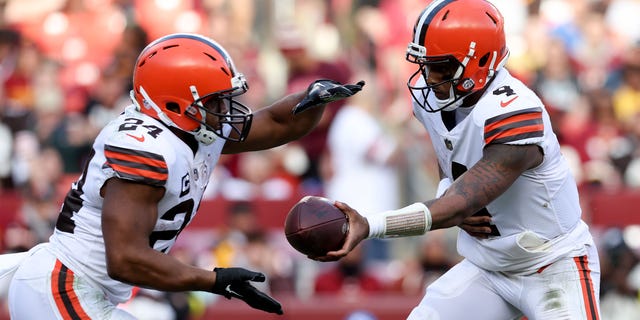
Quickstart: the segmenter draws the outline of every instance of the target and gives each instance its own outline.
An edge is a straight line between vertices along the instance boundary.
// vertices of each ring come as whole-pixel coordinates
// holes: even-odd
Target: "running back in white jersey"
[[[158,251],[167,253],[175,242],[178,235],[194,217],[204,191],[210,178],[210,174],[218,160],[225,140],[220,138],[208,146],[200,143],[196,154],[162,123],[137,111],[131,105],[117,118],[106,126],[95,140],[89,161],[78,181],[74,183],[63,203],[54,234],[50,238],[51,246],[58,257],[68,268],[94,282],[102,288],[113,303],[122,303],[130,297],[132,286],[112,279],[107,274],[105,249],[101,226],[101,216],[103,200],[99,193],[105,182],[112,177],[164,188],[165,193],[158,206],[158,218],[148,244]]]
[[[428,131],[438,157],[439,165],[450,179],[455,180],[481,159],[484,147],[490,144],[507,144],[516,145],[537,144],[544,154],[544,160],[538,167],[525,171],[508,190],[475,215],[490,215],[492,219],[491,227],[493,231],[489,239],[477,239],[462,231],[458,235],[458,249],[460,254],[482,268],[495,271],[530,272],[570,254],[584,254],[585,244],[593,243],[587,227],[582,221],[576,183],[565,160],[560,152],[560,147],[552,128],[549,116],[542,103],[533,92],[521,82],[510,75],[506,69],[502,69],[482,97],[465,118],[448,131],[443,118],[443,112],[428,113],[414,102],[413,109],[415,115]],[[427,98],[434,99],[432,94]]]

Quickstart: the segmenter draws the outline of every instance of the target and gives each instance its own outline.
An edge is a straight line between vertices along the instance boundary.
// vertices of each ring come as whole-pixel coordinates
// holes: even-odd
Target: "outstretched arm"
[[[397,210],[364,216],[343,203],[337,202],[336,205],[349,216],[350,226],[349,233],[342,249],[337,251],[327,253],[325,257],[309,257],[317,260],[324,261],[338,260],[349,252],[361,241],[370,237],[398,237],[418,235],[433,229],[447,228],[461,224],[463,220],[487,205],[507,190],[523,172],[542,163],[543,155],[539,147],[535,145],[516,146],[495,144],[486,146],[482,159],[454,182],[442,197],[413,205]],[[393,220],[410,221],[399,228],[394,226]]]
[[[306,91],[295,93],[284,97],[271,105],[258,110],[254,113],[253,122],[247,139],[242,142],[226,142],[222,153],[236,153],[268,149],[293,141],[307,134],[317,125],[321,118],[327,103],[343,99],[351,96],[361,90],[364,82],[352,85],[348,84],[343,85],[331,80],[318,80],[310,85]]]

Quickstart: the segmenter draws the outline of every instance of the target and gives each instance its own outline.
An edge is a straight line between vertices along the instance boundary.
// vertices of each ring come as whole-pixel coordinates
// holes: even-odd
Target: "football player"
[[[265,281],[265,275],[242,268],[218,268],[207,270],[186,264],[167,254],[178,236],[195,216],[212,171],[221,154],[266,149],[287,143],[308,133],[320,119],[326,103],[349,97],[362,89],[363,83],[345,85],[329,80],[317,80],[304,91],[290,95],[254,113],[235,99],[248,90],[246,79],[236,70],[229,54],[214,40],[195,34],[171,34],[152,42],[139,55],[133,73],[132,105],[102,130],[95,140],[90,158],[80,177],[72,186],[63,203],[54,232],[49,241],[32,249],[16,268],[9,290],[9,306],[11,319],[133,319],[132,315],[116,307],[131,297],[133,286],[169,291],[206,291],[243,300],[252,307],[276,314],[283,314],[280,303],[255,288],[251,283]]]
[[[335,202],[349,217],[350,225],[348,236],[342,249],[314,259],[324,261],[339,260],[364,239],[423,235],[430,230],[461,226],[456,247],[464,259],[426,289],[425,297],[411,312],[408,319],[468,319],[471,312],[473,319],[487,320],[514,319],[599,319],[599,292],[600,274],[598,254],[588,227],[582,219],[576,183],[562,154],[544,105],[538,97],[504,68],[509,52],[505,42],[504,23],[501,13],[489,2],[482,0],[437,0],[431,2],[418,17],[406,54],[407,60],[418,67],[407,83],[412,97],[414,114],[427,130],[437,155],[442,178],[436,198],[391,211],[361,215],[344,203]]]

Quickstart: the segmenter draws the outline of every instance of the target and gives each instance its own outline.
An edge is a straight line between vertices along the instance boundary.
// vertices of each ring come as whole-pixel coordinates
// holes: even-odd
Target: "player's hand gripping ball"
[[[308,256],[322,256],[330,251],[339,250],[344,243],[349,227],[347,216],[333,204],[331,200],[322,197],[312,196],[305,196],[291,208],[285,220],[285,225],[284,229],[286,237],[291,246],[300,252]]]

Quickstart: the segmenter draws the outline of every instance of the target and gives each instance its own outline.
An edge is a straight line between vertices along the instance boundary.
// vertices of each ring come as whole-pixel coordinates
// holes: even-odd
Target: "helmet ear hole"
[[[487,53],[481,57],[478,64],[479,64],[480,67],[484,67],[488,61],[490,56],[490,53]]]
[[[180,114],[180,107],[178,103],[174,102],[169,102],[165,104],[166,109],[170,111],[175,113]]]

